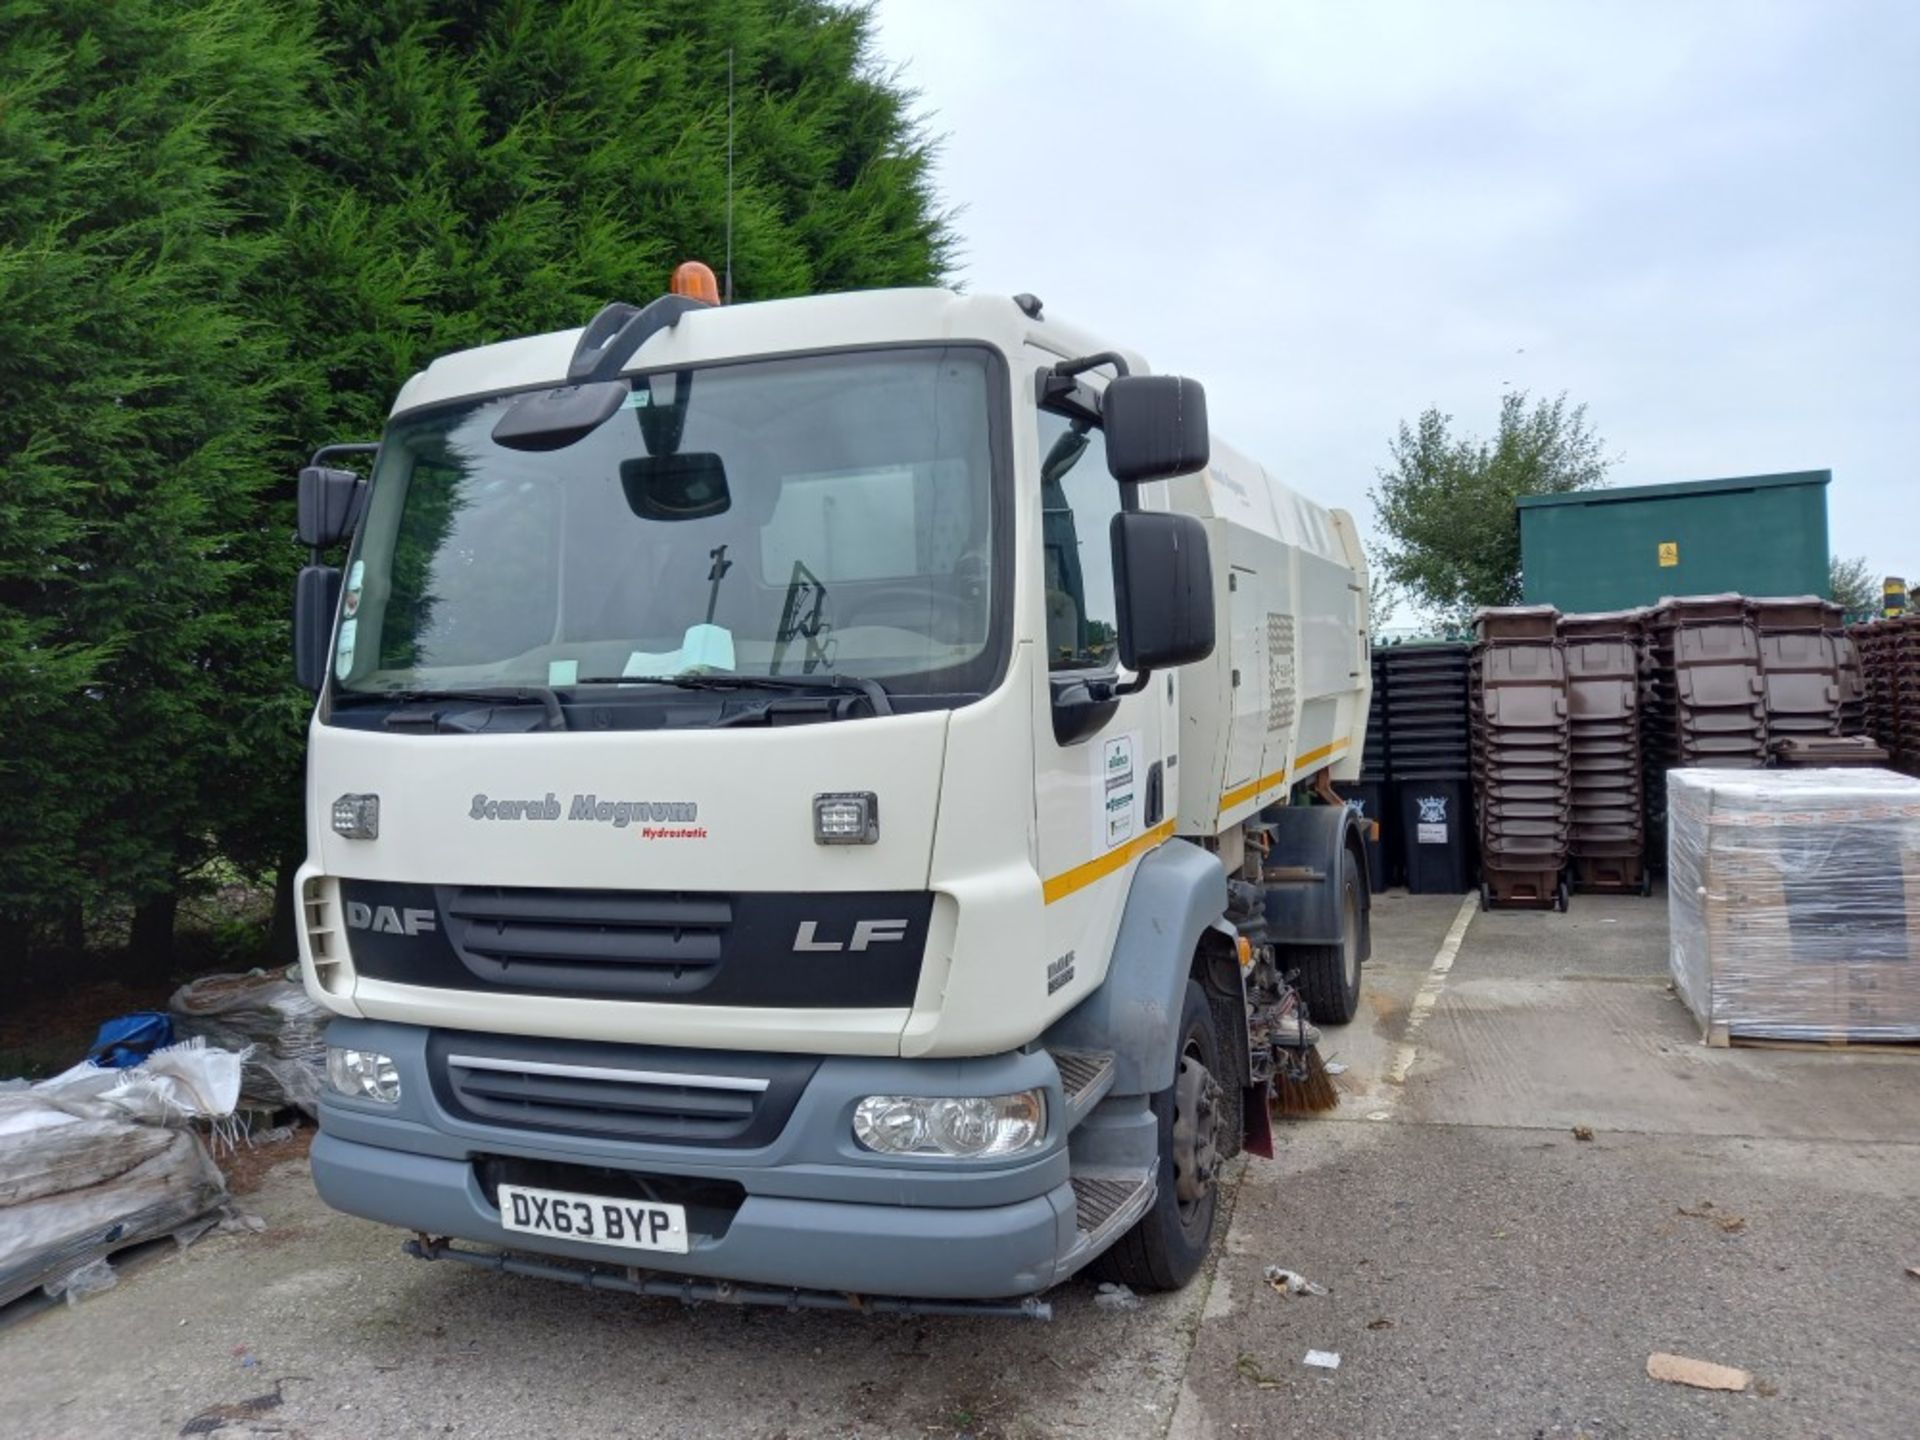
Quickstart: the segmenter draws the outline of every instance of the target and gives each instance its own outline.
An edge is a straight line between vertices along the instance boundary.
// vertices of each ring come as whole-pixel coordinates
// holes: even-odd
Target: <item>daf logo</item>
[[[397,909],[390,905],[370,906],[364,903],[349,901],[345,907],[347,923],[350,928],[378,933],[414,936],[437,929],[436,918],[433,910],[418,908]]]
[[[903,918],[855,921],[850,939],[844,943],[834,940],[817,938],[817,921],[800,922],[792,947],[794,952],[865,952],[872,944],[898,942],[906,938],[909,922]]]

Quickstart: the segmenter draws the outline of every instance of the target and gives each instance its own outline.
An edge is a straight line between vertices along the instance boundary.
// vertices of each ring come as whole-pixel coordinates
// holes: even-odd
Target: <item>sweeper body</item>
[[[643,308],[612,305],[583,330],[509,341],[440,358],[403,388],[378,446],[328,447],[301,476],[302,537],[315,548],[295,604],[298,668],[317,695],[308,768],[309,856],[296,891],[306,986],[336,1018],[312,1172],[330,1205],[415,1232],[414,1253],[690,1298],[886,1308],[1046,1308],[1033,1297],[1092,1262],[1135,1287],[1180,1286],[1207,1252],[1220,1164],[1244,1146],[1267,1148],[1269,1098],[1327,1103],[1313,1029],[1351,1016],[1367,949],[1368,885],[1358,825],[1327,782],[1357,774],[1369,695],[1365,566],[1350,517],[1309,503],[1208,433],[1202,388],[1044,315],[1039,302],[914,289],[719,307],[693,282]]]

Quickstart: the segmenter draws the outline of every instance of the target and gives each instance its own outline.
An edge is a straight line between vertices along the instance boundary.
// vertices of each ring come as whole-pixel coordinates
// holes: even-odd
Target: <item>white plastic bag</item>
[[[237,1053],[209,1047],[203,1039],[195,1038],[154,1052],[138,1065],[120,1069],[100,1068],[86,1061],[32,1087],[32,1093],[65,1106],[100,1105],[155,1125],[180,1123],[192,1119],[217,1119],[231,1114],[238,1102],[245,1051]]]
[[[292,1105],[315,1117],[326,1070],[324,1031],[330,1015],[307,995],[295,969],[203,977],[179,988],[168,1002],[179,1035],[204,1038],[210,1044],[237,1051],[253,1047],[243,1071],[241,1096],[248,1107],[273,1110]]]

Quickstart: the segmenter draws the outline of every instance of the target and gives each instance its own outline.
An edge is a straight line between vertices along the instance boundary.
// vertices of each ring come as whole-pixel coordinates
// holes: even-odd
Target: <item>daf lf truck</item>
[[[1045,1291],[1088,1265],[1140,1289],[1183,1285],[1208,1252],[1222,1164],[1245,1146],[1269,1153],[1268,1094],[1307,1063],[1315,1027],[1352,1016],[1368,945],[1369,886],[1358,822],[1328,783],[1357,775],[1369,697],[1366,570],[1352,519],[1310,502],[1209,432],[1203,388],[1045,313],[1040,301],[917,289],[718,306],[704,275],[684,271],[648,306],[611,305],[581,330],[514,339],[438,358],[403,386],[378,444],[326,447],[301,474],[295,666],[317,699],[308,737],[309,854],[294,887],[305,987],[334,1017],[312,1174],[330,1206],[412,1232],[412,1254],[695,1300],[1046,1314]]]

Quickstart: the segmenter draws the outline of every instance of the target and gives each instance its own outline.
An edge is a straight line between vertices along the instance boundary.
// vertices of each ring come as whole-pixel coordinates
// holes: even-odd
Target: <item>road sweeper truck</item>
[[[306,784],[310,852],[294,887],[305,986],[333,1014],[313,1178],[329,1205],[409,1231],[412,1254],[692,1300],[1045,1314],[1044,1291],[1088,1265],[1138,1288],[1179,1287],[1207,1253],[1222,1163],[1243,1148],[1268,1151],[1270,1098],[1322,1088],[1314,1029],[1352,1016],[1368,946],[1369,883],[1359,825],[1334,786],[1357,774],[1369,697],[1367,578],[1353,520],[1309,501],[1209,433],[1203,388],[1046,314],[1039,301],[914,289],[719,306],[702,267],[646,306],[611,304],[582,329],[510,340],[438,358],[404,385],[378,443],[326,446],[300,475],[295,667],[315,696]]]

